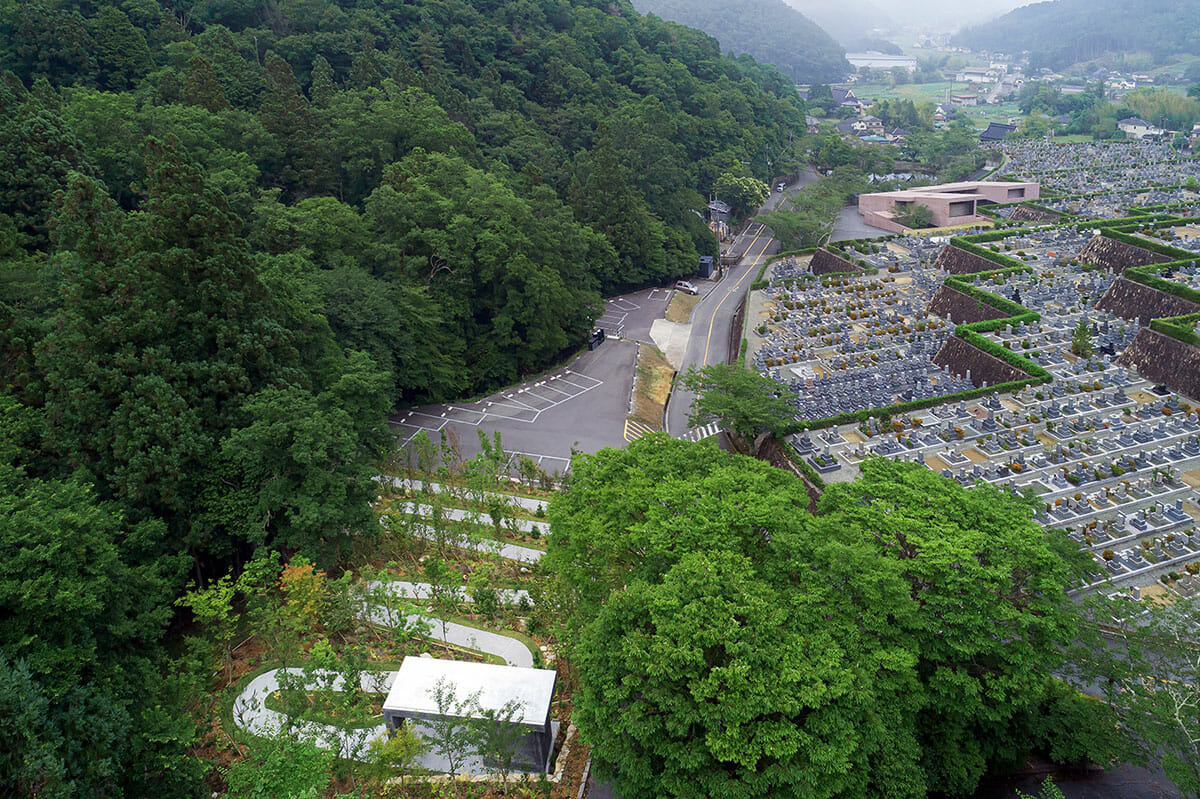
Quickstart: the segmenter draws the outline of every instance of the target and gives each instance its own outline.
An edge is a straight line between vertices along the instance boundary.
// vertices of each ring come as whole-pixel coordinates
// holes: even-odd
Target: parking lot
[[[565,366],[473,402],[420,406],[398,412],[389,419],[403,449],[422,431],[436,442],[445,434],[456,446],[463,459],[479,452],[478,431],[490,436],[499,431],[503,447],[515,458],[526,455],[547,472],[565,474],[573,451],[593,452],[608,446],[621,447],[627,442],[627,422],[636,364],[637,343],[651,343],[649,332],[653,320],[662,317],[673,293],[669,289],[654,288],[610,298],[596,326],[606,331],[607,340],[593,351],[584,351]]]

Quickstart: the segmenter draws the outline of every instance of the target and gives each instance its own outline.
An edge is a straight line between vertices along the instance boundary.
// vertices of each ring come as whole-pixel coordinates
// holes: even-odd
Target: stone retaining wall
[[[812,257],[810,263],[811,272],[815,275],[822,275],[836,273],[862,271],[860,266],[849,260],[821,247]]]
[[[1079,253],[1080,262],[1094,264],[1113,272],[1123,273],[1127,268],[1149,264],[1169,262],[1170,258],[1146,249],[1127,244],[1098,234],[1090,240]]]
[[[968,274],[1001,269],[1005,267],[992,261],[948,244],[942,250],[932,264],[932,268],[941,269],[951,274]]]
[[[955,376],[965,376],[969,370],[972,383],[977,387],[982,387],[985,383],[989,386],[1011,381],[1025,379],[1028,375],[1004,361],[986,353],[956,336],[951,336],[933,358],[933,363],[938,366],[947,368]]]
[[[1143,326],[1148,324],[1152,319],[1184,315],[1200,311],[1200,306],[1188,300],[1135,282],[1124,277],[1119,277],[1109,288],[1095,306],[1099,309],[1108,311],[1125,319],[1138,319]]]
[[[1174,391],[1190,398],[1195,401],[1200,401],[1200,349],[1172,337],[1144,327],[1118,359],[1117,364],[1127,367],[1135,367],[1142,376],[1157,383],[1165,384]]]
[[[944,285],[942,285],[931,299],[926,310],[930,314],[948,318],[955,324],[960,324],[991,320],[1008,316],[1005,312],[983,303],[968,295]]]

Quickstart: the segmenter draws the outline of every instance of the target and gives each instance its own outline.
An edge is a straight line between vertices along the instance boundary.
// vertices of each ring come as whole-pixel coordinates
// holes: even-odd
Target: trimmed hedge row
[[[766,267],[778,260],[787,257],[809,255],[814,254],[821,247],[810,247],[798,250],[788,251],[778,253],[768,258],[759,274],[760,280],[764,272]]]
[[[1195,347],[1200,348],[1200,335],[1195,334],[1195,324],[1200,321],[1200,312],[1176,317],[1169,317],[1151,320],[1150,325],[1151,329],[1169,336]]]
[[[826,488],[826,484],[817,471],[802,457],[790,447],[790,445],[782,442],[780,444],[784,451],[785,455],[791,463],[796,466],[798,470],[802,472],[810,483],[818,490],[823,492]]]
[[[1125,271],[1124,276],[1136,282],[1151,288],[1200,304],[1200,292],[1188,286],[1167,280],[1155,274],[1168,264],[1156,264],[1130,268]]]
[[[1155,242],[1145,238],[1131,235],[1117,228],[1103,228],[1103,235],[1126,244],[1144,249],[1169,258],[1173,261],[1183,261],[1200,260],[1200,256],[1185,250],[1179,249]],[[1162,226],[1160,222],[1155,227]]]
[[[944,281],[944,285],[969,296],[984,304],[1006,313],[1011,317],[1017,317],[1033,313],[1028,309],[1012,301],[979,288],[972,283],[959,276],[948,276]],[[990,271],[971,275],[985,280],[998,276],[1006,276],[1012,274],[1024,272],[1033,272],[1032,267],[1025,266]],[[1033,315],[1040,318],[1038,314]]]
[[[786,430],[785,435],[805,430],[818,429],[854,422],[861,422],[872,417],[885,418],[898,414],[907,413],[950,402],[971,400],[999,392],[1015,392],[1027,386],[1040,384],[1048,381],[1035,378],[1025,380],[1013,381],[951,394],[911,401],[878,408],[840,414],[822,419],[814,420],[799,420]]]

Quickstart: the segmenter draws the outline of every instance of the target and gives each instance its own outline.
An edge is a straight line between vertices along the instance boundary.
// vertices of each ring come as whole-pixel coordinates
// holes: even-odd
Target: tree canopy
[[[1023,501],[987,488],[968,490],[919,466],[869,459],[859,480],[830,487],[816,516],[807,513],[804,486],[790,474],[712,448],[650,436],[617,451],[576,457],[568,488],[551,503],[552,535],[544,565],[560,578],[571,616],[567,633],[580,679],[579,724],[597,765],[627,797],[695,795],[730,796],[924,796],[930,793],[969,794],[989,769],[1013,762],[1033,748],[1064,761],[1108,758],[1114,734],[1093,737],[1097,724],[1066,731],[1045,719],[1101,712],[1049,677],[1063,661],[1078,620],[1064,590],[1076,573],[1060,556]]]

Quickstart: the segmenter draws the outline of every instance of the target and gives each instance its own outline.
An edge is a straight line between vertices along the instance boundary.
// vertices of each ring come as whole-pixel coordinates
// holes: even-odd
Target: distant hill
[[[746,53],[758,61],[774,65],[798,83],[826,83],[840,80],[852,69],[844,57],[845,49],[815,23],[781,0],[632,0],[636,10],[702,30],[718,39],[724,51],[737,54]]]
[[[1119,53],[1147,53],[1158,61],[1175,54],[1200,52],[1200,0],[1053,0],[1018,8],[985,25],[968,28],[955,37],[955,43],[965,47],[1013,52],[1030,51],[1032,66],[1058,69],[1079,62]]]
[[[785,0],[789,5],[809,18],[843,45],[850,46],[866,37],[873,29],[891,29],[895,27],[894,22],[880,7],[869,0],[842,0],[836,3],[831,3],[826,0]]]

